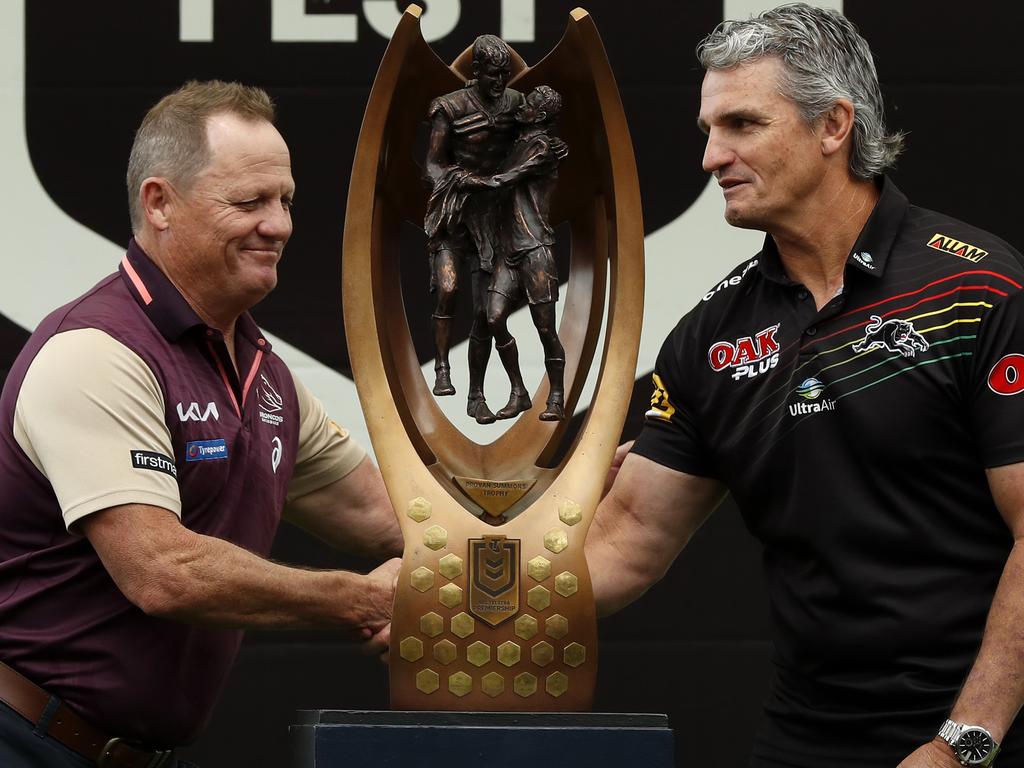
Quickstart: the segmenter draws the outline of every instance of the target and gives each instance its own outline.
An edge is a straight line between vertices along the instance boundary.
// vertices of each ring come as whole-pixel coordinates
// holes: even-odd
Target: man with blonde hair
[[[150,109],[137,133],[127,175],[133,237],[117,272],[43,320],[10,371],[0,404],[0,763],[6,768],[41,765],[169,768],[178,764],[172,749],[193,739],[209,719],[246,628],[336,628],[366,639],[389,622],[398,559],[390,560],[368,575],[291,568],[266,560],[282,515],[335,545],[383,559],[401,552],[401,534],[375,466],[275,354],[247,311],[276,286],[278,263],[292,230],[290,210],[294,192],[287,146],[273,124],[273,104],[262,90],[215,81],[188,83]]]

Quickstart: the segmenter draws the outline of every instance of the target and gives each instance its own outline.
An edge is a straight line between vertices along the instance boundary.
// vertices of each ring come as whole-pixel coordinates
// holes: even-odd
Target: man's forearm
[[[990,610],[980,651],[949,717],[958,722],[980,725],[990,731],[997,741],[1001,742],[1024,701],[1024,542],[1017,540],[1006,563]]]
[[[367,576],[340,571],[315,571],[289,567],[266,560],[227,541],[190,531],[168,510],[143,505],[123,505],[91,514],[79,523],[110,576],[126,598],[148,614],[172,619],[221,626],[264,628],[332,627],[352,630],[377,629],[390,621],[393,584],[399,561],[389,561]]]
[[[266,560],[223,540],[206,536],[196,536],[194,544],[176,554],[160,568],[161,583],[146,590],[143,607],[148,613],[181,621],[233,627],[297,629],[301,628],[380,629],[390,616],[392,592],[383,580],[344,571],[318,571],[289,567]]]

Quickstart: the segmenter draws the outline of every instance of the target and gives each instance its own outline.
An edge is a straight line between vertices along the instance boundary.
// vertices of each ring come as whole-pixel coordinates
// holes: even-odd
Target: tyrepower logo
[[[228,458],[228,449],[224,438],[200,441],[192,441],[187,443],[185,449],[186,461],[189,462],[224,459]]]
[[[709,364],[714,371],[719,372],[729,368],[733,369],[731,375],[734,380],[753,378],[773,368],[778,364],[780,346],[776,338],[780,324],[776,324],[757,333],[753,337],[747,336],[739,338],[734,342],[724,341],[717,342],[710,347],[708,353]]]

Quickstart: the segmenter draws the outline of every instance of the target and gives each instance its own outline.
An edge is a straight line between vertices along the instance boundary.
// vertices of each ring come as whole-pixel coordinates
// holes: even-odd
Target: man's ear
[[[162,177],[148,177],[142,182],[139,194],[143,214],[148,223],[157,231],[165,231],[170,225],[173,204],[170,183]]]
[[[852,102],[846,99],[840,99],[821,117],[821,127],[822,131],[821,142],[822,153],[828,157],[840,151],[852,136],[855,112]]]

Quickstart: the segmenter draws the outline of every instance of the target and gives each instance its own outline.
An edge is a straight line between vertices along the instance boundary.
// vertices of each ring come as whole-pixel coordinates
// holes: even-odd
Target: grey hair
[[[805,121],[812,125],[841,98],[851,101],[854,109],[850,171],[860,179],[872,179],[893,165],[903,149],[905,135],[901,132],[886,133],[882,95],[870,48],[853,24],[838,12],[812,7],[802,2],[777,7],[747,20],[722,22],[697,47],[697,57],[705,70],[729,69],[749,61],[768,56],[778,57],[782,64],[779,86],[782,94],[796,103]]]
[[[274,122],[275,112],[272,100],[262,89],[231,82],[213,80],[204,82],[190,81],[162,99],[148,111],[136,133],[129,160],[126,178],[132,229],[136,234],[140,231],[144,218],[140,197],[141,184],[147,178],[156,176],[167,178],[183,192],[188,191],[200,172],[205,169],[211,160],[206,128],[208,118],[215,114],[230,113],[248,121]]]

